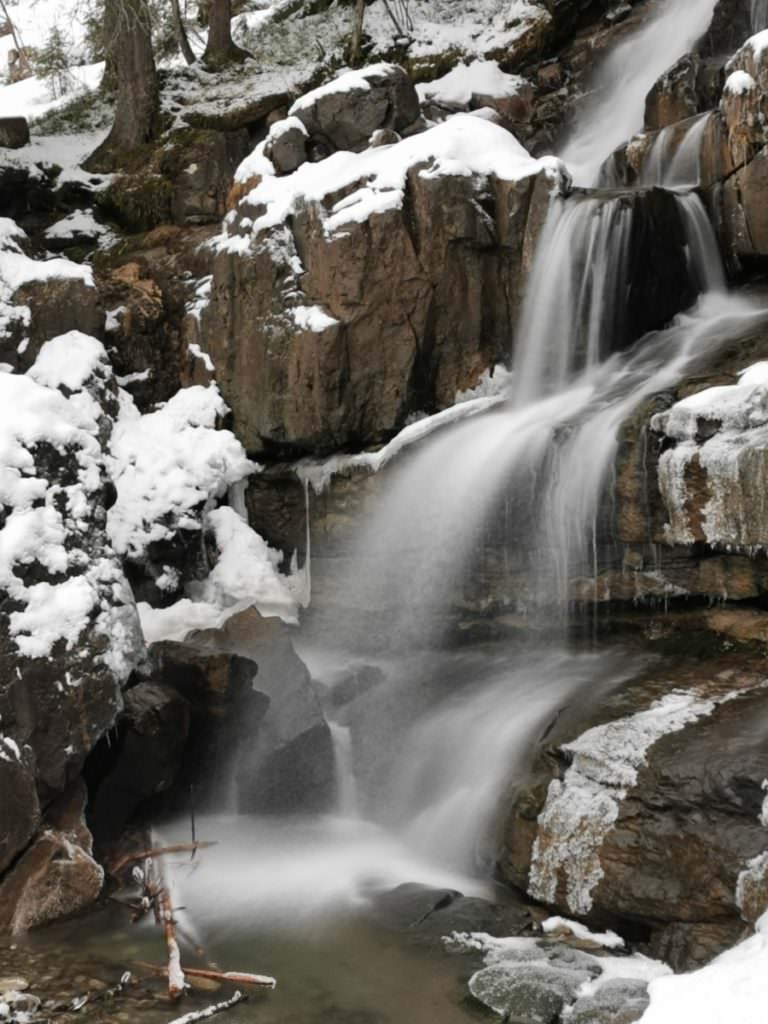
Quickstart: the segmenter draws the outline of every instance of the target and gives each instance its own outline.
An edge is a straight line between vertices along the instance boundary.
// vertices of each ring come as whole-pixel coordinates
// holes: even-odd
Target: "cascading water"
[[[315,609],[323,643],[349,662],[351,649],[375,649],[386,678],[377,690],[355,697],[332,725],[339,797],[335,815],[306,822],[238,824],[215,822],[210,832],[230,838],[195,881],[195,903],[207,903],[211,916],[269,917],[349,904],[370,890],[416,880],[473,890],[468,877],[494,856],[487,842],[502,789],[554,716],[568,703],[593,700],[632,671],[624,655],[564,653],[563,610],[570,605],[574,575],[594,580],[600,567],[597,523],[611,512],[603,498],[616,458],[618,428],[646,397],[673,385],[698,356],[714,349],[735,324],[749,323],[754,315],[747,303],[727,295],[716,243],[700,198],[689,189],[698,182],[698,149],[707,119],[694,120],[675,149],[658,136],[643,185],[682,189],[662,198],[685,239],[686,296],[702,295],[696,305],[665,329],[638,339],[626,321],[633,280],[639,192],[582,193],[552,201],[538,244],[516,340],[513,380],[508,402],[434,433],[390,467],[378,501],[349,556],[350,570],[335,582],[327,616]],[[715,0],[669,0],[635,37],[620,45],[601,69],[594,98],[586,106],[563,156],[580,182],[590,185],[607,156],[642,125],[643,101],[650,86],[705,31]],[[496,598],[521,619],[542,608],[549,649],[543,654],[484,653],[484,667],[462,662],[457,669],[440,643],[446,624],[461,608],[463,591],[488,532],[501,517],[510,546],[495,545],[494,558],[510,558],[507,591]],[[440,688],[458,670],[463,682]]]
[[[633,35],[614,49],[599,69],[588,95],[576,119],[568,141],[560,154],[578,184],[589,185],[596,180],[600,167],[613,151],[642,127],[645,98],[655,81],[691,48],[708,27],[715,5],[715,0],[674,0],[661,5],[656,16],[651,18]]]
[[[702,114],[684,122],[667,127],[658,131],[643,156],[636,184],[641,187],[687,188],[691,190],[701,183],[701,155],[704,138],[710,119],[710,114]],[[624,174],[615,154],[612,154],[599,170],[598,185],[605,190],[624,187]]]
[[[752,31],[758,32],[768,28],[768,0],[752,0],[751,8],[752,22]]]

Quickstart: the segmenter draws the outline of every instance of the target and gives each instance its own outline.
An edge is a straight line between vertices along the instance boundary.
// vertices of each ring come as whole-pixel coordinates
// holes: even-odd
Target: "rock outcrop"
[[[547,203],[547,190],[559,184],[556,164],[534,162],[503,128],[467,116],[387,147],[355,155],[337,154],[315,168],[305,164],[292,175],[278,179],[259,150],[237,172],[242,181],[254,176],[254,186],[230,215],[215,258],[210,303],[202,313],[202,344],[212,359],[239,436],[250,451],[329,451],[378,443],[397,430],[414,410],[436,410],[453,403],[456,392],[475,385],[482,372],[506,356],[521,300],[527,225],[540,223],[531,203]],[[472,136],[471,150],[462,141]]]
[[[565,711],[540,749],[535,773],[512,794],[499,870],[505,878],[567,914],[592,921],[623,920],[646,926],[652,949],[681,970],[705,961],[729,944],[765,909],[768,893],[759,885],[768,836],[763,812],[764,786],[766,680],[759,661],[738,665],[725,661],[684,665],[641,678],[607,699],[587,722],[577,710]]]

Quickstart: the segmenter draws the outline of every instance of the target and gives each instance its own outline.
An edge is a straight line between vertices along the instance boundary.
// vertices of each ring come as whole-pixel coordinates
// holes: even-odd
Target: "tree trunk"
[[[353,25],[350,40],[350,66],[355,67],[359,67],[362,63],[362,52],[363,30],[366,0],[355,0],[355,6],[353,14]]]
[[[231,0],[211,0],[208,18],[209,27],[207,45],[203,57],[203,62],[210,67],[219,68],[231,63],[241,63],[250,55],[233,42],[231,34]]]
[[[90,170],[110,171],[120,166],[129,152],[156,139],[159,129],[159,91],[151,38],[151,24],[147,0],[107,0],[105,7],[105,37],[107,53],[114,61],[117,86],[115,117],[109,136],[89,158],[85,166]]]
[[[196,58],[190,46],[179,6],[179,0],[171,0],[175,32],[181,52],[187,64],[190,65],[194,63]]]

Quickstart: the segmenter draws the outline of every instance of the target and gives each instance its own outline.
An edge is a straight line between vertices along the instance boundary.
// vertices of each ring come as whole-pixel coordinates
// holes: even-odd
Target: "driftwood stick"
[[[137,861],[154,858],[174,853],[191,852],[217,845],[216,841],[195,841],[197,842],[174,844],[169,846],[153,848],[139,852],[122,856],[109,867],[110,874],[116,875],[127,865]]]
[[[185,974],[191,977],[199,977],[211,980],[271,989],[276,988],[276,980],[269,976],[248,973],[221,971],[197,968],[185,968]],[[165,966],[151,964],[143,961],[134,961],[135,965],[140,968],[159,975],[166,975],[168,970]]]
[[[161,873],[159,890],[157,896],[157,905],[164,933],[168,957],[168,965],[167,969],[169,997],[173,1000],[179,999],[183,995],[185,987],[185,979],[181,964],[181,956],[176,934],[172,906],[168,888],[164,878]]]
[[[221,1012],[229,1009],[248,998],[247,995],[242,993],[238,989],[230,999],[224,1001],[210,1006],[205,1009],[191,1012],[170,1022],[170,1024],[192,1024],[197,1021],[207,1019]]]

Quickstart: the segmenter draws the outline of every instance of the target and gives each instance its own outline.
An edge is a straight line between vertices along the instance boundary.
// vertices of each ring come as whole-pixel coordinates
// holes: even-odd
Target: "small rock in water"
[[[473,996],[499,1014],[507,1014],[511,1020],[525,1021],[529,1024],[555,1024],[565,1007],[575,1001],[579,987],[591,977],[586,972],[550,966],[543,962],[492,965],[477,972],[470,980],[469,987]]]
[[[636,979],[615,979],[606,983],[595,995],[579,999],[572,1007],[568,1018],[569,1024],[633,1024],[641,1019],[650,1002],[647,990],[647,983]]]
[[[13,992],[21,992],[29,989],[29,982],[21,976],[4,976],[0,978],[0,996],[5,996],[6,993]]]

